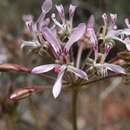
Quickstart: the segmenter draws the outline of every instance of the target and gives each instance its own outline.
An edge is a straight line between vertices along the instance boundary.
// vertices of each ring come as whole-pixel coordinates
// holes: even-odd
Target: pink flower
[[[33,20],[33,16],[31,15],[24,15],[23,17],[23,21],[24,19],[27,28],[29,32],[31,32],[33,36],[33,41],[23,41],[22,45],[21,43],[21,48],[27,47],[31,49],[40,47],[41,45],[38,40],[37,38],[37,34],[41,33],[41,29],[46,26],[48,26],[49,22],[50,24],[50,20],[49,18],[45,18],[46,14],[49,12],[52,7],[52,0],[45,0],[43,3],[41,8],[42,12],[37,21],[35,23]]]
[[[130,26],[129,21],[126,17],[125,22],[127,26],[127,28],[121,29],[117,29],[116,21],[117,19],[117,14],[110,14],[110,19],[111,17],[109,24],[108,23],[108,19],[106,15],[104,13],[103,17],[104,15],[103,20],[106,25],[106,21],[108,25],[108,30],[106,34],[104,39],[107,41],[116,40],[124,44],[129,51],[130,51],[130,47],[129,42],[130,44],[129,40],[130,32]]]
[[[76,8],[76,6],[72,5],[70,5],[69,10],[69,20],[66,20],[65,15],[64,8],[62,4],[60,5],[56,5],[56,9],[57,9],[59,15],[62,22],[61,24],[60,22],[56,20],[54,12],[52,15],[52,19],[55,24],[61,31],[61,32],[65,33],[63,32],[71,33],[73,26],[73,19]]]
[[[29,31],[33,33],[38,32],[40,32],[42,27],[45,26],[47,26],[49,23],[49,19],[44,17],[46,16],[46,14],[51,10],[52,6],[52,0],[45,0],[43,3],[41,8],[42,12],[37,21],[35,22],[33,21],[33,17],[30,15],[25,15],[23,16],[23,20],[24,20],[27,27]]]
[[[48,27],[44,27],[42,31],[43,37],[44,37],[47,42],[48,40],[48,42],[51,46],[53,50],[53,53],[55,53],[57,59],[63,59],[68,55],[69,51],[73,44],[77,42],[79,40],[80,40],[83,35],[84,35],[86,27],[84,23],[81,23],[75,28],[74,29],[71,34],[70,33],[69,39],[66,43],[62,43],[52,31]]]
[[[108,75],[108,72],[107,71],[109,70],[113,72],[118,73],[125,74],[125,69],[118,65],[106,63],[100,64],[96,63],[98,64],[93,65],[96,67],[97,71],[97,73],[101,74],[103,77],[104,77]]]
[[[74,73],[74,74],[82,79],[83,79],[87,80],[88,78],[87,74],[83,71],[80,69],[73,67],[75,66],[70,65],[66,65],[52,64],[46,64],[48,65],[43,65],[35,67],[32,69],[32,73],[37,74],[44,73],[54,69],[54,71],[56,67],[56,69],[59,68],[58,70],[58,74],[56,82],[54,84],[52,92],[54,97],[57,98],[61,91],[62,85],[62,80],[65,72],[68,71]]]

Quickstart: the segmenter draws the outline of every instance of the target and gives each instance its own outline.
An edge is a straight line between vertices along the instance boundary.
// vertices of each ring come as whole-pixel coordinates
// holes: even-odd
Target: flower
[[[119,31],[120,30],[116,30],[117,28],[116,23],[117,15],[115,14],[110,14],[110,18],[111,18],[109,25],[108,22],[108,18],[106,14],[104,13],[102,16],[104,24],[104,26],[108,27],[108,31],[106,35],[104,37],[105,41],[101,44],[104,44],[104,49],[103,47],[104,52],[99,52],[98,48],[100,48],[100,46],[99,46],[96,34],[94,30],[94,17],[92,14],[90,17],[87,24],[86,35],[88,38],[93,50],[95,55],[93,64],[94,65],[90,66],[90,69],[94,67],[95,68],[96,68],[98,74],[100,74],[104,77],[108,74],[108,70],[112,71],[116,73],[125,73],[125,71],[121,66],[113,64],[105,63],[105,60],[110,51],[113,46],[113,44],[110,39],[116,38],[115,37]],[[99,61],[98,62],[98,57],[101,60]],[[125,39],[128,40],[130,39]],[[128,44],[127,45],[128,47]]]
[[[32,49],[37,48],[41,46],[41,44],[38,39],[38,37],[41,37],[41,31],[42,27],[44,27],[48,26],[49,22],[50,24],[50,20],[49,18],[45,18],[46,14],[51,10],[52,6],[52,0],[45,0],[43,3],[41,8],[42,12],[40,16],[39,17],[35,23],[33,20],[33,16],[31,15],[24,15],[23,17],[23,21],[24,19],[27,28],[29,32],[31,32],[33,36],[33,41],[23,41],[21,45],[21,48],[28,47]]]
[[[93,66],[97,69],[97,73],[101,74],[103,77],[107,76],[108,74],[107,70],[108,71],[109,70],[113,72],[118,73],[125,74],[125,69],[118,65],[106,63],[100,64],[98,63]]]
[[[60,5],[56,5],[56,8],[59,14],[60,18],[62,22],[61,24],[60,22],[56,20],[54,12],[52,15],[52,19],[55,24],[56,26],[57,24],[57,26],[60,30],[60,32],[65,33],[71,33],[71,32],[73,28],[73,19],[76,8],[77,7],[71,4],[69,8],[69,20],[66,20],[65,18],[65,14],[63,5],[62,4]]]
[[[25,15],[23,16],[23,20],[24,20],[28,30],[33,33],[39,32],[37,33],[41,32],[41,28],[44,26],[47,26],[49,23],[49,18],[45,18],[46,14],[51,10],[52,6],[52,0],[45,0],[43,3],[41,8],[42,12],[40,16],[39,17],[36,22],[33,21],[33,17],[30,15]]]
[[[98,53],[97,55],[98,51],[98,43],[95,31],[94,30],[94,21],[95,23],[94,17],[95,16],[91,15],[88,21],[86,31],[86,35],[89,39],[90,43],[92,46],[93,52],[94,50],[95,58],[95,62],[97,58]]]
[[[122,43],[126,46],[127,50],[130,51],[130,47],[129,42],[130,44],[130,37],[129,39],[130,33],[130,27],[129,29],[130,25],[129,22],[127,18],[126,17],[125,22],[127,26],[127,28],[121,29],[117,29],[116,21],[117,19],[117,14],[110,14],[111,19],[109,24],[107,33],[106,34],[104,39],[107,41],[116,40]],[[108,21],[107,15],[105,14],[104,13],[102,17],[105,24],[105,26]]]
[[[83,36],[85,32],[86,26],[84,23],[80,23],[77,27],[73,29],[72,33],[70,34],[69,39],[66,43],[61,42],[60,39],[58,39],[56,35],[47,27],[44,27],[42,30],[43,37],[44,37],[47,42],[48,40],[48,42],[51,46],[53,50],[53,53],[57,59],[61,60],[65,59],[66,60],[68,59],[66,59],[68,54],[70,49],[74,43],[75,43]]]
[[[75,74],[77,76],[81,78],[82,79],[83,79],[87,80],[88,78],[87,74],[82,70],[75,67],[71,65],[63,64],[65,65],[53,64],[49,64],[45,65],[42,65],[35,67],[32,69],[32,73],[37,74],[44,73],[54,69],[55,71],[55,69],[57,70],[58,68],[58,71],[55,72],[58,72],[58,75],[56,80],[54,84],[52,92],[54,97],[57,98],[61,91],[62,85],[62,80],[65,72],[68,71]]]

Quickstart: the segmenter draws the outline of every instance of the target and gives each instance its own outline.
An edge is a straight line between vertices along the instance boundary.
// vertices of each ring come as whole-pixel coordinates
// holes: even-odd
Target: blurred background
[[[37,85],[47,86],[53,84],[53,81],[48,80],[40,77],[34,76],[28,74],[11,72],[2,72],[0,75],[0,130],[72,130],[71,121],[72,121],[71,110],[71,92],[65,92],[60,95],[58,99],[55,100],[52,96],[51,91],[46,91],[42,93],[34,94],[28,98],[22,100],[18,102],[13,102],[8,99],[9,95],[16,89],[36,84]],[[130,130],[130,86],[129,88],[130,81],[129,77],[127,78],[118,78],[101,81],[95,84],[91,84],[89,87],[85,87],[81,90],[79,94],[78,105],[78,124],[79,130]],[[22,64],[28,67],[32,67],[49,62],[47,58],[36,54],[29,54],[21,50],[19,46],[19,41],[23,39],[26,40],[27,36],[25,26],[22,17],[25,14],[33,14],[36,20],[40,14],[41,10],[41,5],[43,1],[41,0],[0,0],[0,63],[11,63]],[[96,23],[96,27],[101,24],[101,14],[105,12],[108,13],[118,13],[118,26],[124,26],[124,18],[126,17],[130,18],[130,11],[129,0],[53,0],[53,4],[63,4],[67,11],[70,3],[78,6],[74,19],[75,25],[80,22],[86,22],[91,14],[95,14]],[[56,11],[55,9],[51,11]]]

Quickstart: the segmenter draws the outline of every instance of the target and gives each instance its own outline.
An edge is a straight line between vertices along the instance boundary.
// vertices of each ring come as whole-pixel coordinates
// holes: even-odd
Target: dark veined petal
[[[88,74],[87,76],[86,72],[82,71],[82,70],[72,66],[68,66],[67,69],[69,71],[73,73],[77,76],[81,78],[81,79],[85,79],[88,80]]]
[[[33,68],[31,72],[35,74],[38,74],[47,72],[51,70],[58,65],[56,64],[48,64],[46,65],[41,65]]]
[[[65,16],[64,9],[63,5],[56,5],[56,8],[63,23],[65,23]]]
[[[76,6],[72,5],[73,4],[70,4],[69,11],[69,17],[73,17],[76,9]]]
[[[81,23],[75,28],[74,29],[69,38],[69,39],[64,48],[65,50],[65,51],[69,52],[70,49],[72,45],[76,42],[81,39],[84,34],[86,29],[86,25],[83,23]]]
[[[33,20],[33,16],[31,15],[25,15],[24,14],[23,19],[29,32],[33,32],[33,27],[34,25]]]
[[[60,73],[59,73],[56,81],[53,87],[52,93],[53,93],[54,98],[57,98],[59,95],[61,91],[62,85],[62,79],[65,72],[66,66],[62,66],[62,68],[60,69],[62,69]]]
[[[59,54],[57,53],[61,52],[61,46],[58,40],[55,35],[49,28],[45,27],[42,29],[42,33],[44,37],[49,43],[52,47],[56,54]]]
[[[46,14],[47,13],[51,10],[52,6],[52,0],[45,0],[42,5],[42,12]]]
[[[116,73],[120,73],[125,74],[125,69],[118,65],[106,63],[104,63],[104,65],[107,69]]]

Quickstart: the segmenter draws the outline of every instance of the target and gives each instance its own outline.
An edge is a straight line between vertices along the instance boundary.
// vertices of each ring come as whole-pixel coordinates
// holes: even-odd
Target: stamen
[[[55,24],[62,29],[64,29],[63,25],[61,25],[58,21],[57,22],[54,12],[51,16],[52,19]]]

